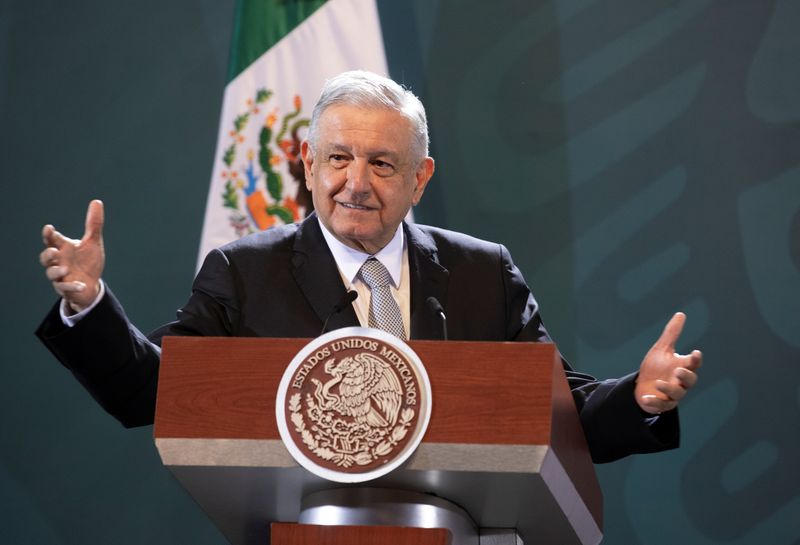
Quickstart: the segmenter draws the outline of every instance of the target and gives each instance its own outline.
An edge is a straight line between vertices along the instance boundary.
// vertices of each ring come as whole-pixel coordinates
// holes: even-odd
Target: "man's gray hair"
[[[307,138],[313,150],[317,145],[319,119],[327,108],[336,104],[346,104],[369,108],[387,108],[398,112],[410,121],[413,133],[412,153],[416,160],[421,160],[428,155],[429,139],[425,109],[418,97],[412,92],[390,79],[368,71],[356,70],[341,73],[327,81],[312,112]]]

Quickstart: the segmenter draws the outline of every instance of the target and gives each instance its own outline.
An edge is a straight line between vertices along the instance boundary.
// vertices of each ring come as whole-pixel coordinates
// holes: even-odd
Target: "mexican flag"
[[[238,0],[233,32],[229,79],[224,95],[217,144],[200,245],[198,267],[210,250],[250,233],[299,220],[314,208],[305,185],[300,149],[314,104],[326,79],[346,70],[363,69],[386,75],[388,71],[375,0]]]

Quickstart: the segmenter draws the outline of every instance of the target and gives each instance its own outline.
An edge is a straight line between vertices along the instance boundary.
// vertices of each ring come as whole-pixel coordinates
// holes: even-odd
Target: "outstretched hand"
[[[78,312],[89,306],[98,295],[100,287],[99,281],[104,268],[105,258],[102,234],[104,219],[104,210],[102,201],[92,200],[87,211],[84,236],[79,240],[71,239],[61,234],[51,225],[44,225],[42,232],[42,237],[45,248],[40,254],[40,263],[45,269],[46,276],[51,282],[56,292],[64,298],[73,311]]]
[[[688,391],[697,381],[696,370],[702,365],[702,354],[697,349],[685,356],[675,353],[675,345],[682,331],[686,318],[685,314],[679,312],[675,314],[665,327],[661,336],[648,352],[641,364],[635,390],[635,398],[641,409],[650,414],[658,414],[675,408]]]

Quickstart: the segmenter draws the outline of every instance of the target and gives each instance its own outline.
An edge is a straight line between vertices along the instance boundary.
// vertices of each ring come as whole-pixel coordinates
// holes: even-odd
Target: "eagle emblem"
[[[430,399],[427,375],[415,355],[406,358],[405,349],[411,350],[397,338],[376,330],[361,328],[348,328],[329,333],[312,342],[313,348],[298,355],[285,373],[276,406],[281,435],[293,456],[303,465],[313,471],[322,467],[324,477],[347,482],[366,480],[352,474],[374,474],[398,457],[407,458],[420,441],[430,414]],[[356,330],[361,334],[357,337],[343,337],[341,331]],[[329,476],[341,472],[352,476],[340,479]],[[315,343],[332,335],[334,340],[321,344]],[[365,335],[382,337],[379,341]]]
[[[314,209],[311,196],[305,184],[305,175],[300,153],[303,132],[308,126],[310,120],[302,115],[302,99],[296,94],[293,101],[294,110],[281,115],[278,107],[270,107],[273,91],[266,88],[257,89],[255,96],[247,99],[244,110],[232,120],[228,133],[229,145],[225,147],[219,159],[223,164],[219,174],[224,181],[224,190],[221,196],[223,205],[229,212],[228,222],[238,237],[277,225],[297,222]]]
[[[316,386],[315,397],[321,408],[334,410],[342,416],[353,417],[357,423],[382,428],[395,425],[399,411],[402,389],[396,374],[389,364],[366,352],[362,352],[350,357],[346,357],[337,363],[333,358],[325,362],[325,372],[334,377],[323,385],[318,379],[312,379]],[[338,386],[339,394],[331,394],[331,388]]]

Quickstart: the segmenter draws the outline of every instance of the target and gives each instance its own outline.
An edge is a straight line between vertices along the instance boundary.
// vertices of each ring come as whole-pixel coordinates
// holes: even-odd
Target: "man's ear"
[[[412,202],[414,206],[419,202],[429,181],[433,175],[435,168],[435,163],[432,157],[427,157],[423,159],[418,168],[415,175],[416,179],[416,185],[414,189],[414,194]]]
[[[307,189],[310,191],[312,190],[310,183],[312,178],[312,167],[314,159],[314,153],[307,139],[301,143],[301,156],[304,166],[305,181]]]

